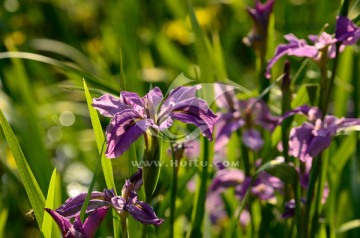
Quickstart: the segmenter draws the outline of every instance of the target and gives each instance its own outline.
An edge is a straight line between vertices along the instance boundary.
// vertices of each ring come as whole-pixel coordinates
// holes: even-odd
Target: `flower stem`
[[[145,148],[143,160],[147,162],[143,164],[146,165],[143,169],[143,181],[146,199],[146,202],[150,202],[151,199],[156,187],[159,177],[160,172],[161,150],[161,145],[162,143],[159,137],[149,135],[151,134],[147,134],[147,133],[144,135],[146,147]]]
[[[297,180],[294,185],[293,183],[295,202],[295,213],[296,217],[297,233],[297,237],[303,238],[305,233],[303,232],[302,228],[301,209],[301,193],[300,184]]]
[[[315,189],[315,185],[319,176],[319,174],[321,166],[321,156],[318,157],[313,159],[312,166],[310,173],[310,177],[307,192],[306,207],[305,212],[304,227],[305,237],[307,237],[309,226],[310,216],[312,201],[312,197],[313,199]]]
[[[202,229],[201,231],[205,210],[205,204],[207,189],[208,172],[210,154],[209,141],[205,138],[203,138],[203,154],[202,158],[203,162],[200,175],[200,185],[196,193],[195,198],[194,208],[193,210],[191,222],[191,229],[189,233],[187,235],[188,238],[197,237],[202,237]]]
[[[127,225],[127,219],[122,217],[121,216],[121,221],[122,233],[122,237],[124,238],[128,238],[128,234],[127,230],[128,232]]]

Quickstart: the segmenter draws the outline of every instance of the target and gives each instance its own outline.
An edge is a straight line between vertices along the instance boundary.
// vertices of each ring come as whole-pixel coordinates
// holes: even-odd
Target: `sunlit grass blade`
[[[105,138],[101,125],[100,120],[96,111],[92,106],[92,98],[86,83],[84,79],[83,83],[84,85],[85,94],[91,120],[94,132],[97,145],[99,153],[101,151],[103,143],[105,139]],[[111,160],[107,159],[103,153],[102,156],[101,161],[102,163],[103,171],[107,187],[110,189],[112,188],[116,191],[115,183],[114,181],[112,165],[111,164]]]
[[[5,135],[8,144],[13,154],[17,167],[25,189],[29,199],[37,221],[39,227],[41,227],[43,219],[45,200],[44,195],[43,195],[39,186],[28,164],[20,146],[17,139],[14,134],[1,109],[0,112],[0,124]]]
[[[92,106],[92,98],[90,94],[85,80],[83,80],[83,83],[90,116],[93,128],[98,149],[99,153],[101,153],[101,161],[103,172],[105,178],[106,184],[109,189],[114,189],[116,194],[116,189],[111,161],[110,159],[106,158],[102,150],[104,141],[105,141],[105,137],[101,125],[100,120],[96,111]],[[114,237],[116,238],[120,235],[120,221],[115,211],[113,213],[113,217]]]
[[[334,87],[334,115],[339,116],[337,117],[346,116],[348,109],[347,104],[350,94],[353,89],[351,84],[352,74],[352,70],[348,69],[353,67],[353,51],[351,47],[347,47],[343,53],[339,61],[339,68],[337,78],[335,80],[336,87]]]
[[[48,192],[45,207],[47,208],[54,209],[58,202],[60,195],[59,189],[61,188],[60,183],[60,178],[55,168],[54,170],[51,177],[50,183],[48,188]],[[61,237],[61,233],[60,232],[57,228],[57,226],[53,220],[53,219],[49,214],[45,212],[42,225],[41,230],[45,238]]]
[[[0,53],[0,60],[3,59],[13,58],[20,59],[24,59],[36,61],[52,65],[77,74],[83,77],[88,79],[93,84],[103,88],[110,92],[116,93],[117,91],[110,85],[102,81],[100,81],[94,76],[84,71],[75,65],[71,64],[67,64],[59,60],[54,59],[52,58],[37,54],[25,52],[4,52]]]
[[[202,30],[197,19],[194,11],[191,5],[189,0],[187,0],[191,25],[195,36],[195,49],[198,62],[198,63],[200,67],[200,78],[201,82],[210,82],[214,81],[213,73],[214,69],[212,59],[209,53],[208,47],[207,46],[207,42]]]

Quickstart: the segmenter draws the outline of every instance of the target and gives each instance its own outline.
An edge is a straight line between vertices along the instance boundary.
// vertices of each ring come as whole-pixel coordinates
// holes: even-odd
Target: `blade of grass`
[[[101,160],[103,172],[105,178],[106,184],[109,189],[113,188],[116,194],[116,188],[113,173],[112,165],[110,159],[107,159],[102,150],[104,140],[105,142],[105,137],[101,125],[100,120],[96,111],[92,106],[92,98],[90,94],[89,90],[86,84],[85,80],[83,80],[84,89],[89,111],[90,116],[94,132],[98,150],[101,154]],[[114,236],[115,238],[119,237],[120,231],[120,220],[118,216],[114,210],[113,213],[113,220]]]
[[[91,83],[95,85],[103,88],[109,92],[116,93],[119,91],[115,89],[111,86],[112,85],[106,83],[106,82],[96,79],[96,77],[90,74],[85,72],[79,68],[73,65],[67,64],[59,60],[54,59],[52,58],[37,54],[25,52],[4,52],[0,53],[0,60],[3,59],[15,58],[20,59],[26,59],[40,62],[52,65],[58,67],[67,71],[74,72],[79,75],[83,77],[88,79]]]
[[[105,140],[105,138],[101,125],[100,120],[96,111],[92,106],[92,98],[86,83],[84,79],[83,82],[85,93],[86,99],[88,106],[90,116],[94,132],[97,145],[99,153],[101,151],[102,145]],[[107,187],[110,189],[112,188],[116,193],[116,189],[113,175],[113,171],[112,167],[111,160],[107,159],[103,153],[101,159],[105,179]]]
[[[23,183],[31,205],[33,210],[39,227],[41,227],[43,219],[45,200],[44,195],[43,195],[39,186],[28,164],[20,146],[18,141],[13,132],[1,109],[0,112],[0,124],[2,128],[8,144],[13,154],[21,179]]]
[[[213,66],[212,58],[209,53],[209,50],[207,46],[207,42],[205,37],[199,24],[194,11],[191,5],[189,0],[187,0],[188,6],[189,15],[192,28],[193,31],[195,36],[195,49],[198,62],[201,71],[200,74],[200,81],[203,82],[210,82],[214,81],[213,72],[215,68]]]
[[[47,197],[45,205],[46,208],[49,208],[54,209],[57,204],[56,204],[58,199],[58,195],[60,195],[58,189],[60,189],[60,181],[56,169],[54,169],[51,178],[49,185]],[[45,238],[61,237],[61,234],[55,223],[53,219],[49,214],[45,212],[44,215],[41,230]]]
[[[191,222],[191,227],[190,231],[186,237],[202,237],[202,227],[205,211],[205,203],[207,191],[207,182],[209,173],[208,169],[209,165],[209,158],[211,158],[210,142],[206,138],[202,138],[203,143],[202,156],[201,155],[202,161],[201,165],[203,165],[201,169],[199,185],[195,195],[193,210]]]

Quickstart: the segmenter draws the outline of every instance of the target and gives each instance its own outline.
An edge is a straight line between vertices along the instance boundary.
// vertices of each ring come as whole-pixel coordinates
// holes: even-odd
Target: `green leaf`
[[[48,188],[48,192],[45,207],[47,208],[54,209],[57,204],[57,202],[59,195],[60,195],[58,190],[61,186],[60,181],[55,168],[54,170],[51,177],[50,183]],[[46,212],[45,211],[41,230],[45,238],[60,237],[61,237],[61,233],[60,232],[57,228],[57,226],[52,217]]]
[[[357,220],[353,220],[345,223],[341,225],[338,229],[336,233],[338,234],[346,232],[352,229],[360,228],[360,219],[355,219]]]
[[[92,124],[99,153],[100,151],[101,153],[102,146],[105,139],[105,138],[101,125],[100,120],[96,111],[92,106],[92,98],[90,94],[89,90],[86,84],[85,80],[83,80],[84,89],[90,116]],[[113,175],[113,171],[111,161],[110,159],[106,158],[104,154],[102,154],[102,158],[101,159],[103,171],[107,187],[110,189],[114,189],[116,193],[116,189]]]
[[[299,179],[298,173],[297,172],[294,167],[293,167],[286,163],[284,163],[284,161],[279,159],[275,159],[268,162],[263,165],[256,171],[255,175],[256,177],[259,173],[264,171],[278,178],[284,182],[295,184]]]
[[[0,111],[0,124],[2,128],[8,144],[13,154],[20,176],[29,199],[37,221],[39,228],[42,224],[44,211],[45,199],[37,182],[28,164],[19,144],[18,141],[13,132],[1,109]]]
[[[351,84],[353,70],[348,70],[353,67],[353,51],[351,47],[347,47],[344,52],[343,51],[339,60],[339,64],[337,78],[335,79],[335,83],[336,87],[334,87],[334,115],[338,117],[346,116],[346,114],[348,111],[347,103],[351,94],[353,90],[353,86]]]
[[[186,2],[188,3],[189,15],[192,28],[193,31],[195,36],[195,49],[198,62],[198,63],[200,67],[200,76],[201,82],[210,82],[214,81],[213,73],[214,69],[213,64],[213,59],[210,54],[209,52],[209,48],[207,43],[207,39],[205,37],[196,17],[195,13],[191,5],[189,0]]]
[[[113,175],[113,171],[112,167],[111,160],[105,157],[104,153],[102,152],[102,148],[105,138],[101,125],[100,120],[96,111],[92,106],[92,98],[90,94],[89,90],[86,84],[85,80],[83,80],[84,89],[90,116],[93,128],[98,149],[99,153],[102,153],[101,161],[106,184],[109,189],[114,189],[116,194],[116,188]],[[113,220],[114,236],[115,238],[119,237],[120,231],[120,220],[115,211],[113,211]]]

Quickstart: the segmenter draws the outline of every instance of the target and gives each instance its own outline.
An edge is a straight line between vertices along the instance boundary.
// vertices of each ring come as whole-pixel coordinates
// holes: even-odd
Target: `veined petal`
[[[62,204],[58,209],[57,207],[56,212],[63,216],[68,218],[72,218],[80,214],[81,209],[87,195],[87,193],[82,193],[77,196],[72,198],[67,199],[64,204]],[[107,197],[104,192],[97,192],[95,191],[91,193],[91,194],[86,213],[89,213],[93,211],[97,208],[98,208],[111,205],[110,204],[110,199],[112,198],[107,198]]]
[[[342,41],[342,44],[347,45],[351,45],[356,43],[360,38],[360,28],[356,26],[353,22],[346,17],[344,16],[338,16],[337,18],[336,31],[335,36],[338,41]]]
[[[70,220],[64,217],[55,211],[48,208],[45,208],[45,211],[49,213],[57,224],[63,236],[65,237],[70,229],[72,228],[72,224],[71,224]]]
[[[215,175],[212,183],[209,188],[210,191],[216,191],[220,192],[229,187],[235,187],[240,184],[244,182],[245,177],[244,173],[240,170],[236,169],[224,169],[217,171]]]
[[[330,146],[331,140],[331,130],[327,129],[329,128],[325,128],[319,130],[316,136],[314,136],[308,146],[307,152],[311,157],[315,157],[319,155],[323,150]]]
[[[159,109],[160,103],[161,103],[163,99],[163,95],[161,91],[158,87],[155,87],[155,88],[149,91],[143,98],[145,105],[145,109],[150,118],[154,120],[154,121],[157,120],[156,116]]]
[[[190,98],[194,98],[197,90],[201,88],[201,85],[197,85],[192,87],[182,86],[178,87],[170,91],[169,95],[167,96],[162,105],[159,114],[159,119],[167,115],[173,111],[175,106],[176,105],[183,102],[184,101],[188,100]]]
[[[120,100],[121,100],[123,104],[127,105],[135,110],[142,115],[145,113],[144,110],[145,104],[143,99],[139,97],[139,96],[137,93],[125,91],[122,91],[120,94]]]
[[[291,34],[288,34],[283,37],[290,43],[286,44],[280,44],[276,49],[275,56],[269,61],[267,66],[266,69],[266,77],[270,79],[270,70],[272,67],[282,56],[287,55],[292,55],[300,57],[304,57],[313,58],[317,55],[318,51],[316,47],[314,46],[309,46],[306,41],[302,39],[298,39],[295,35]]]
[[[128,201],[125,206],[125,210],[135,219],[139,221],[144,224],[148,225],[152,224],[157,226],[161,225],[164,221],[163,219],[159,219],[156,215],[154,211],[151,206],[144,202],[140,201],[138,201],[136,197],[132,201]]]
[[[341,118],[336,121],[336,133],[339,133],[343,131],[344,129],[355,126],[359,126],[360,124],[360,119],[356,118]]]
[[[106,130],[107,145],[106,156],[109,158],[115,158],[119,156],[125,152],[130,146],[134,142],[143,134],[144,134],[147,128],[153,124],[153,121],[150,119],[145,119],[136,111],[132,109],[127,109],[121,113],[117,113],[112,119]]]
[[[103,207],[97,209],[88,216],[82,226],[82,232],[85,236],[86,237],[94,237],[96,232],[99,227],[101,223],[105,217],[108,210],[108,207]],[[75,227],[75,222],[74,225]]]
[[[308,148],[310,143],[314,136],[313,136],[312,132],[314,128],[310,123],[305,122],[302,126],[298,127],[292,128],[290,132],[289,143],[289,155],[293,156],[300,159],[302,162],[306,162],[307,160],[312,158],[308,153]]]
[[[120,99],[113,96],[109,94],[105,94],[99,98],[95,98],[94,97],[92,106],[99,111],[99,113],[103,115],[108,117],[112,117],[117,113],[129,107],[125,106]]]
[[[212,134],[215,124],[217,120],[218,116],[212,112],[209,108],[207,104],[204,100],[196,98],[190,98],[175,105],[172,112],[168,115],[171,117],[185,123],[190,123],[195,125],[202,131],[203,135],[207,137],[211,142],[212,138]]]

